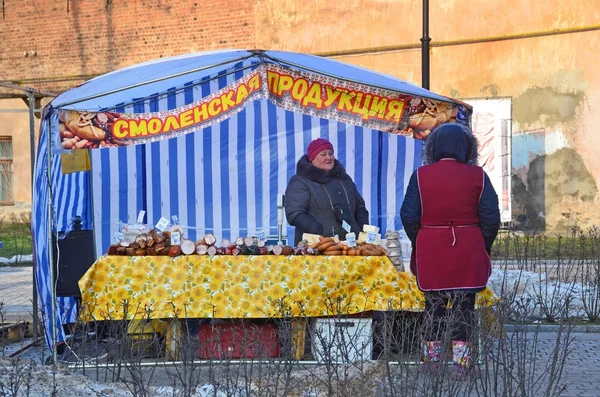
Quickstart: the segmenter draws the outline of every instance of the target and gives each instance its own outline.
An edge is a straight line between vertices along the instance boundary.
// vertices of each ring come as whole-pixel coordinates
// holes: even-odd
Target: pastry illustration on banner
[[[443,123],[456,121],[459,110],[457,106],[451,103],[439,101],[418,97],[410,97],[405,99],[405,106],[401,121],[397,128],[389,132],[422,140],[427,138],[432,130],[437,126]]]
[[[111,134],[112,124],[123,115],[112,112],[80,112],[72,110],[59,111],[59,127],[61,147],[64,149],[84,149],[108,147],[123,146],[130,144],[125,141],[117,139]]]

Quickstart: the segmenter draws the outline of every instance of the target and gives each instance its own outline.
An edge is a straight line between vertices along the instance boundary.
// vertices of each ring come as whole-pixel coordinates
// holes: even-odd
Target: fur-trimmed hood
[[[432,164],[443,158],[453,158],[467,164],[478,165],[478,143],[470,128],[464,125],[456,123],[445,123],[435,128],[427,138],[424,144],[423,157],[423,161],[424,165]]]
[[[332,178],[336,177],[341,179],[346,175],[346,171],[342,164],[335,158],[334,168],[330,171],[326,171],[316,167],[309,161],[307,155],[303,155],[298,162],[296,171],[297,175],[304,177],[314,182],[324,184]]]

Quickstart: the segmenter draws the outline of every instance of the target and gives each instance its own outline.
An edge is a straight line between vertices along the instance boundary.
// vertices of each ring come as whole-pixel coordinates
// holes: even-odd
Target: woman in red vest
[[[425,317],[428,324],[425,332],[424,357],[420,372],[439,373],[445,331],[449,332],[452,340],[453,364],[451,372],[454,377],[462,378],[474,374],[469,343],[474,325],[475,294],[485,289],[491,270],[490,250],[500,227],[500,217],[497,195],[485,171],[477,165],[477,141],[468,127],[457,123],[447,123],[435,128],[424,143],[424,165],[412,173],[401,210],[402,224],[412,244],[411,271],[416,277],[419,289],[423,291],[425,298]]]

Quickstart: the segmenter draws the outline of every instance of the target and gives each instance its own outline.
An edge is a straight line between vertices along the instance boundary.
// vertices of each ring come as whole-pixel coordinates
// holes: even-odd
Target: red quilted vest
[[[452,159],[443,159],[431,165],[424,166],[418,169],[418,182],[422,207],[421,226],[417,235],[416,246],[411,259],[411,269],[416,275],[419,288],[424,291],[431,291],[482,288],[486,286],[491,270],[491,260],[485,248],[485,243],[479,224],[478,207],[484,184],[484,170],[478,166],[468,165]]]

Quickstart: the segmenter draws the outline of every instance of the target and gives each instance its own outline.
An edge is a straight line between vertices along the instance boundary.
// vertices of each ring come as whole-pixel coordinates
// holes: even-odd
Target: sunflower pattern
[[[310,317],[350,314],[373,310],[383,311],[390,310],[423,311],[424,300],[412,274],[397,271],[387,257],[319,256],[182,256],[173,258],[156,256],[127,257],[121,256],[105,256],[98,259],[78,283],[82,292],[82,321],[144,318],[269,318],[295,316]],[[481,307],[492,305],[499,298],[487,288],[477,296],[476,306]]]

